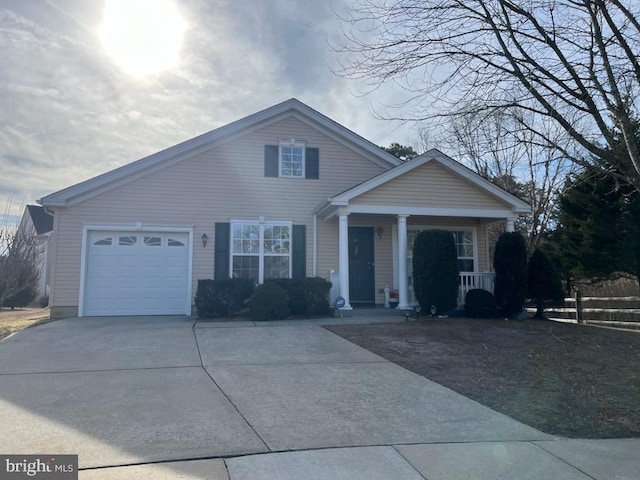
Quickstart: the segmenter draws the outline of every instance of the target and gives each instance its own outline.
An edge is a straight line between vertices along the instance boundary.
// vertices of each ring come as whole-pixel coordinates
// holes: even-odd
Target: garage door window
[[[99,246],[111,246],[112,244],[112,238],[110,237],[105,237],[94,242],[94,245]]]
[[[158,246],[157,247],[161,246],[162,242],[162,241],[161,237],[153,236],[145,236],[144,239],[144,245],[147,246],[154,247]]]
[[[185,245],[184,243],[180,241],[175,239],[169,238],[168,241],[168,246],[171,247],[184,247]]]
[[[135,236],[120,236],[119,239],[119,243],[117,243],[121,246],[135,246],[137,243],[137,237]]]

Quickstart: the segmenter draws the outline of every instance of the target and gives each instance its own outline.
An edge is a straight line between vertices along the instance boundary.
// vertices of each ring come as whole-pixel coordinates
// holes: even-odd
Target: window
[[[282,278],[289,278],[291,274],[291,237],[292,225],[285,223],[268,223],[232,222],[231,227],[231,270],[233,278],[250,278],[261,284],[265,279]]]
[[[473,236],[472,231],[453,231],[453,233],[457,250],[458,264],[458,270],[461,272],[474,272],[474,259]]]
[[[161,246],[162,242],[161,237],[153,236],[144,236],[144,245],[147,246]]]
[[[137,237],[135,236],[120,236],[119,239],[119,243],[117,243],[121,246],[135,246],[137,243]]]
[[[304,177],[305,153],[305,144],[301,142],[297,142],[294,140],[286,142],[280,142],[279,149],[279,177],[294,177],[299,178]]]
[[[104,238],[103,238],[94,242],[94,245],[101,246],[108,246],[112,245],[112,238],[110,237],[106,237]]]
[[[168,246],[171,247],[184,247],[185,245],[182,241],[170,238],[168,240]]]

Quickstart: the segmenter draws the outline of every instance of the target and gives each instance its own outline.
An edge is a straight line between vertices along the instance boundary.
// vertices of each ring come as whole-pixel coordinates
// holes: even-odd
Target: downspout
[[[312,250],[312,276],[315,277],[317,276],[317,214],[313,214],[313,227]]]

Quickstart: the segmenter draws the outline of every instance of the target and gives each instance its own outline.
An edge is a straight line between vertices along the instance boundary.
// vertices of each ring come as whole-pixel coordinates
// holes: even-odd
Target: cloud
[[[352,95],[358,86],[334,75],[329,67],[336,62],[329,45],[340,33],[339,22],[328,3],[314,0],[275,0],[268,2],[233,0],[182,0],[177,5],[188,26],[182,46],[180,63],[172,70],[146,78],[135,78],[124,73],[105,52],[97,36],[101,18],[100,3],[81,0],[20,1],[0,0],[0,50],[4,59],[0,75],[0,204],[6,203],[9,197],[35,199],[198,135],[292,97],[296,97],[377,144],[408,141],[406,131],[393,131],[388,122],[374,119],[371,99]],[[385,101],[392,104],[398,93],[387,88]]]

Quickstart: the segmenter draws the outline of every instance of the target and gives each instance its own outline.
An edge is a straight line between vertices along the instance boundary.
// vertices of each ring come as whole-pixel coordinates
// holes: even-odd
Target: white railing
[[[491,272],[460,272],[459,277],[458,306],[463,306],[467,292],[472,289],[482,289],[490,291],[492,293],[494,292],[495,274]]]

